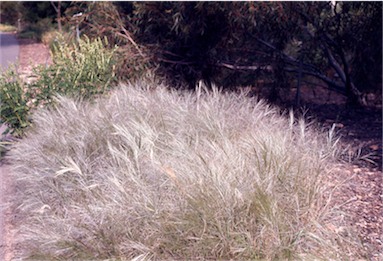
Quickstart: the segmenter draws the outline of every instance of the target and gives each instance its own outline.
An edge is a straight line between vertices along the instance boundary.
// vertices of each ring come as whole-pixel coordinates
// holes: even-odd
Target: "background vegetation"
[[[64,29],[75,35],[83,33],[92,38],[107,36],[111,45],[117,44],[122,47],[120,55],[121,63],[118,74],[120,79],[138,78],[148,69],[155,70],[157,75],[164,77],[170,86],[194,89],[197,82],[202,79],[209,87],[212,82],[225,88],[244,86],[260,86],[267,90],[267,98],[272,101],[283,99],[285,94],[293,88],[296,92],[296,104],[300,102],[300,89],[303,84],[315,88],[323,84],[333,91],[346,96],[351,105],[366,105],[365,96],[371,92],[381,94],[382,72],[382,2],[206,2],[59,2],[31,2],[3,3],[1,8],[3,23],[15,24],[19,18],[25,29],[45,31],[56,22],[60,31]]]
[[[270,99],[275,100],[281,90],[298,86],[294,81],[315,79],[321,81],[333,90],[346,96],[351,104],[363,105],[363,92],[370,90],[381,91],[382,25],[382,4],[377,2],[370,3],[360,2],[304,2],[300,3],[282,2],[228,2],[224,3],[212,2],[191,2],[187,3],[175,2],[163,2],[161,3],[133,3],[129,22],[138,42],[147,47],[150,54],[159,66],[160,72],[167,76],[175,84],[186,84],[192,89],[198,80],[204,80],[208,85],[212,82],[225,87],[247,85],[255,85],[262,80],[270,82]],[[373,58],[361,59],[360,53]]]

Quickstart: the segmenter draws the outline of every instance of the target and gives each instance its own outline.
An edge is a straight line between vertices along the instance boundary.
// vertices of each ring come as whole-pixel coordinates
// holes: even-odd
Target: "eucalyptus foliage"
[[[374,89],[381,81],[382,2],[200,2],[136,2],[130,14],[132,27],[139,43],[149,48],[152,58],[160,67],[159,72],[167,76],[173,84],[184,85],[194,88],[196,81],[203,80],[208,83],[212,81],[222,86],[255,85],[261,80],[270,81],[272,88],[286,88],[291,86],[291,80],[298,77],[299,72],[307,77],[313,77],[327,84],[329,88],[348,97],[351,103],[362,104],[362,91]]]

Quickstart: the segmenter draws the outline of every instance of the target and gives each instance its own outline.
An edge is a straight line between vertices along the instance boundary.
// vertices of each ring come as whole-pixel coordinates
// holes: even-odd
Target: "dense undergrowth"
[[[328,229],[337,213],[331,205],[331,193],[322,180],[331,169],[332,162],[336,159],[337,147],[332,133],[321,133],[302,120],[296,120],[292,114],[286,115],[262,101],[250,98],[244,94],[224,93],[217,90],[206,92],[200,87],[194,92],[176,92],[151,82],[143,82],[121,87],[105,97],[93,102],[58,97],[56,106],[38,110],[33,117],[34,125],[25,138],[15,145],[9,154],[16,180],[17,193],[14,203],[17,219],[18,254],[28,260],[149,260],[315,260],[338,260],[363,254],[356,241]]]

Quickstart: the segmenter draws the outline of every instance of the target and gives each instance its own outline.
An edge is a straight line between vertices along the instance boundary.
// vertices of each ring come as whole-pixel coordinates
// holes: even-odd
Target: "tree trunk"
[[[55,5],[53,1],[51,1],[51,4],[54,8],[57,14],[57,17],[58,29],[61,34],[62,31],[61,14],[61,1],[57,1],[57,6]]]
[[[61,16],[61,1],[58,1],[57,17],[58,27],[59,32],[61,33],[62,31]]]
[[[336,44],[332,44],[335,46],[337,54],[340,56],[341,62],[343,65],[343,69],[335,58],[330,49],[325,43],[323,46],[328,58],[330,66],[336,71],[344,84],[346,93],[347,101],[348,99],[348,104],[354,107],[365,106],[365,102],[362,98],[362,94],[361,93],[354,84],[351,78],[350,74],[349,65],[344,52],[342,48]],[[325,37],[324,40],[331,41],[329,37]]]
[[[303,59],[301,56],[299,59],[299,67],[297,83],[297,87],[295,99],[295,105],[296,107],[300,107],[300,91],[302,75],[303,65]]]

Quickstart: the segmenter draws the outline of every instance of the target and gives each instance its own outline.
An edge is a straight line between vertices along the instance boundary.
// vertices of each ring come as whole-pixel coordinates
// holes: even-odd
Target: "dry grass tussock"
[[[358,244],[326,227],[337,213],[330,206],[331,195],[322,182],[336,153],[336,145],[331,134],[320,134],[302,120],[295,120],[293,115],[284,115],[264,102],[248,98],[243,94],[226,94],[216,90],[207,94],[201,87],[195,93],[180,93],[168,90],[163,86],[148,88],[154,84],[143,82],[128,86],[123,86],[108,96],[91,103],[59,97],[57,107],[38,111],[34,116],[34,126],[27,136],[15,146],[10,155],[17,180],[18,193],[14,201],[18,218],[17,231],[19,255],[32,260],[218,260],[273,260],[278,259],[327,260],[360,255]]]

